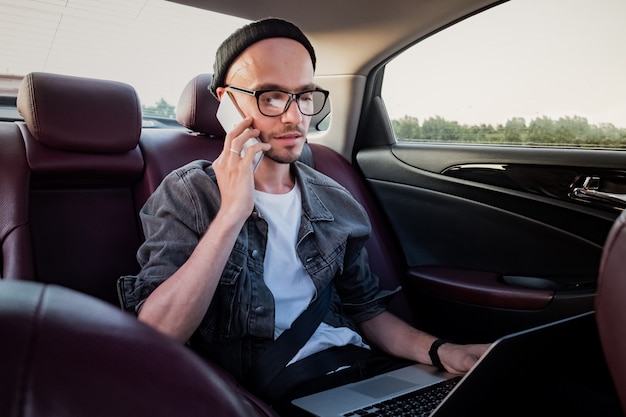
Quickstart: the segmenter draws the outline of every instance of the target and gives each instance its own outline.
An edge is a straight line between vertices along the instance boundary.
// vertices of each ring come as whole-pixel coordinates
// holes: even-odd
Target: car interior
[[[167,2],[250,20],[276,15],[296,22],[310,38],[318,53],[317,83],[331,92],[328,107],[313,119],[302,161],[339,182],[363,205],[371,221],[372,234],[366,245],[371,267],[385,290],[403,287],[388,308],[412,325],[459,343],[490,342],[503,335],[594,310],[597,328],[581,330],[580,341],[552,368],[564,371],[569,384],[579,386],[584,395],[574,398],[555,386],[544,415],[623,415],[626,405],[626,329],[624,303],[625,203],[581,197],[572,190],[581,188],[586,178],[598,178],[600,192],[621,195],[626,189],[626,157],[621,149],[529,147],[397,141],[382,92],[386,64],[409,47],[478,14],[508,3],[488,0],[404,0],[385,7],[371,0],[303,3],[287,2],[177,0]],[[242,387],[223,369],[147,326],[120,308],[119,277],[139,272],[136,253],[144,238],[138,211],[169,172],[196,159],[214,160],[223,150],[225,133],[215,116],[219,102],[210,92],[211,68],[192,74],[179,93],[174,121],[146,115],[136,87],[124,81],[42,70],[23,73],[14,103],[16,115],[0,117],[0,327],[3,337],[0,359],[0,416],[102,416],[159,415],[278,416],[273,409]],[[513,386],[523,396],[524,387]]]

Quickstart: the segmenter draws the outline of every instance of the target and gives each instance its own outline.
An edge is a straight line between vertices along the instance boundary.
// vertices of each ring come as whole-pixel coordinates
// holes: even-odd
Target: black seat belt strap
[[[329,307],[331,298],[331,284],[328,284],[313,303],[310,304],[305,311],[301,313],[292,324],[290,328],[285,330],[274,342],[267,350],[262,353],[247,375],[246,380],[246,384],[252,391],[258,391],[267,385],[284,369],[287,364],[312,335],[321,322]]]

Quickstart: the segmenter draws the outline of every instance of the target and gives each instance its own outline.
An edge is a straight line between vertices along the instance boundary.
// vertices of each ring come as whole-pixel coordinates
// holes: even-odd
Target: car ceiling
[[[252,20],[268,17],[280,17],[298,24],[310,38],[318,54],[318,62],[317,75],[367,75],[374,67],[416,41],[462,18],[495,4],[492,0],[394,0],[386,3],[379,0],[320,0],[303,2],[290,0],[169,0],[174,2]],[[355,48],[354,44],[357,39],[359,44],[369,46]]]

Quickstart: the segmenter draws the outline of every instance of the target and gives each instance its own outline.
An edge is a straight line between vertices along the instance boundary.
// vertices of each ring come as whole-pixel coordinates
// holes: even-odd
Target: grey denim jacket
[[[335,327],[344,326],[358,331],[356,324],[384,312],[389,298],[394,292],[379,290],[378,279],[370,270],[364,244],[369,237],[371,228],[367,214],[361,205],[338,183],[299,161],[290,167],[301,189],[303,210],[297,241],[297,253],[310,276],[318,293],[331,282],[334,286],[330,308],[323,321]],[[274,303],[272,294],[263,281],[263,265],[267,236],[267,224],[255,209],[242,228],[220,280],[217,290],[205,316],[189,343],[197,351],[229,370],[236,378],[241,379],[259,354],[274,341]],[[143,302],[156,287],[174,273],[189,257],[219,209],[221,199],[214,172],[209,161],[195,161],[170,173],[146,203],[140,213],[146,239],[136,255],[141,268],[138,276],[122,276],[119,284],[120,298],[124,308],[137,314]]]

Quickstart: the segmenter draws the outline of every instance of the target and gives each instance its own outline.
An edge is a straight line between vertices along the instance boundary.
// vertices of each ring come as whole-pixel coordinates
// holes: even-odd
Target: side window
[[[626,12],[626,2],[622,0],[512,0],[470,17],[423,40],[394,59],[386,66],[383,96],[398,141],[407,141],[534,146],[556,146],[604,148],[626,148],[626,26],[623,22]]]

